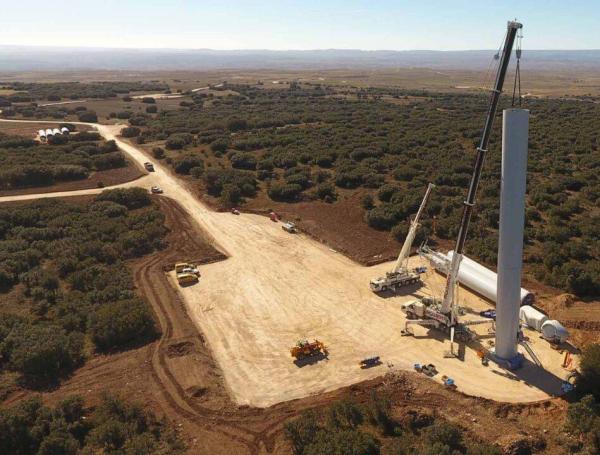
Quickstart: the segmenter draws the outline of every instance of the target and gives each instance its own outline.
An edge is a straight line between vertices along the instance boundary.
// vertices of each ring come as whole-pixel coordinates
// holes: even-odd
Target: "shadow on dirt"
[[[294,363],[297,367],[301,368],[308,365],[312,365],[317,363],[323,360],[327,360],[328,358],[329,357],[325,354],[321,353],[306,357],[294,360]]]

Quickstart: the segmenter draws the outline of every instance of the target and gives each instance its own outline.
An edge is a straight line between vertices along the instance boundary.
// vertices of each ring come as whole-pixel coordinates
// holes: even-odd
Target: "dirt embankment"
[[[553,450],[552,438],[559,436],[554,416],[563,414],[565,403],[558,399],[531,405],[502,405],[452,392],[425,378],[409,373],[390,375],[317,396],[283,403],[264,409],[236,406],[230,399],[219,369],[204,338],[188,316],[184,304],[165,276],[164,269],[180,259],[193,259],[203,263],[226,258],[214,249],[180,206],[170,199],[158,197],[170,231],[167,237],[168,248],[133,263],[136,286],[153,307],[162,330],[162,339],[142,347],[116,354],[96,356],[57,389],[44,393],[46,401],[54,402],[72,394],[82,394],[90,405],[95,404],[103,391],[109,391],[146,404],[148,408],[173,421],[193,454],[287,454],[292,453],[283,431],[285,422],[309,408],[324,406],[336,400],[349,396],[359,402],[367,402],[372,389],[390,395],[398,419],[413,411],[438,414],[471,428],[475,437],[494,442],[508,435],[516,439],[528,436],[537,437],[547,428],[546,440],[550,440],[549,453],[561,453]],[[21,392],[10,398],[12,403],[26,396],[29,392]]]

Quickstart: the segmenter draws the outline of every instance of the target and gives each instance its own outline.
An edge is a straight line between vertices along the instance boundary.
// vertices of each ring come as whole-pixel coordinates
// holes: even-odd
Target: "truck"
[[[196,266],[190,263],[185,262],[175,263],[175,270],[176,274],[186,273],[190,273],[195,275],[199,277],[200,276],[200,272]]]
[[[370,289],[374,292],[384,292],[390,290],[398,290],[403,287],[408,285],[417,283],[421,281],[420,276],[426,269],[421,267],[412,269],[408,269],[408,260],[411,248],[415,238],[421,216],[430,196],[431,191],[436,187],[431,183],[429,183],[423,199],[415,217],[411,224],[410,228],[393,269],[383,276],[370,280]]]
[[[150,162],[145,162],[144,165],[145,169],[149,172],[154,172],[154,167],[152,163]]]
[[[180,286],[197,283],[199,280],[199,276],[193,273],[184,272],[176,275],[177,279],[178,282]]]
[[[284,222],[286,223],[282,224],[282,229],[287,232],[290,233],[297,233],[297,229],[295,224],[292,222]]]

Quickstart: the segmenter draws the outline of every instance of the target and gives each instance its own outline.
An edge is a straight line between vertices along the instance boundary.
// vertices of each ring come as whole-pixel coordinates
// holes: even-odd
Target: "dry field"
[[[474,91],[480,89],[490,77],[486,71],[462,70],[437,70],[425,68],[399,68],[363,70],[354,69],[287,71],[263,70],[183,71],[104,71],[36,72],[18,73],[0,72],[0,81],[47,82],[74,81],[84,82],[99,81],[124,81],[157,80],[167,83],[174,93],[179,89],[183,91],[197,88],[226,81],[234,83],[255,83],[262,80],[265,87],[277,88],[293,80],[330,85],[365,87],[372,86],[391,86],[409,89],[421,89],[441,91]],[[565,70],[556,71],[526,70],[526,58],[523,63],[522,84],[522,92],[537,96],[577,96],[587,94],[600,96],[600,76],[597,72],[582,70],[573,71]],[[513,75],[511,71],[507,80],[507,87],[512,88]]]

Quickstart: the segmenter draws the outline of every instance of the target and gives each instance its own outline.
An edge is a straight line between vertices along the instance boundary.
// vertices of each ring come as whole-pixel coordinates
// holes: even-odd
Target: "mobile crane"
[[[402,334],[411,335],[408,327],[413,324],[428,326],[441,330],[449,334],[452,347],[455,337],[461,341],[471,341],[476,335],[469,329],[470,325],[485,323],[482,321],[470,321],[462,323],[458,321],[458,307],[455,299],[458,282],[457,277],[464,250],[469,225],[475,201],[475,197],[480,180],[485,157],[488,150],[489,141],[514,43],[518,33],[522,27],[521,23],[514,21],[509,21],[494,86],[482,135],[477,151],[473,172],[464,206],[453,256],[448,271],[443,300],[428,297],[408,302],[401,307],[402,311],[406,313],[408,319]],[[517,58],[520,58],[520,48],[517,47]]]
[[[424,272],[424,268],[419,268],[412,270],[408,270],[408,259],[412,245],[414,241],[419,224],[420,217],[428,201],[431,192],[435,186],[430,182],[423,199],[415,217],[411,224],[407,235],[394,267],[391,272],[387,272],[385,276],[376,278],[370,281],[370,287],[373,292],[382,292],[389,289],[396,290],[404,286],[420,281],[420,273]]]

